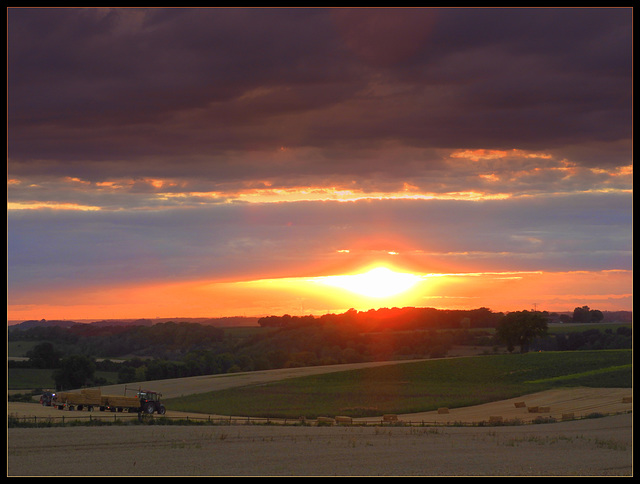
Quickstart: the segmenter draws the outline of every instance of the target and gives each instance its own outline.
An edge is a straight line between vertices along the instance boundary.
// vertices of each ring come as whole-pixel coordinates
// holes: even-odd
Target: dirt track
[[[272,382],[290,378],[366,368],[419,361],[425,361],[423,359],[405,360],[343,364],[279,369],[238,373],[209,375],[124,384],[110,385],[101,387],[104,394],[124,394],[126,389],[135,390],[139,388],[148,389],[162,393],[165,399],[198,393],[221,390],[234,387]],[[476,356],[485,350],[481,347],[477,348],[462,346],[454,346],[450,353],[450,357]]]
[[[162,393],[165,399],[198,393],[221,390],[234,387],[266,383],[291,378],[378,366],[422,360],[405,360],[407,361],[381,362],[373,362],[333,365],[305,367],[279,369],[238,373],[207,375],[191,377],[124,384],[102,386],[102,394],[124,394],[125,388],[132,389],[145,388]]]

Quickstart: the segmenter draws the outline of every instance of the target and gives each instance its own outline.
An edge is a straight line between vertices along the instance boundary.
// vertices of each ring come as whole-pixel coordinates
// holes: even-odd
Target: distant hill
[[[37,327],[54,327],[69,328],[77,324],[82,324],[75,321],[63,320],[52,320],[48,321],[43,319],[41,320],[28,320],[18,324],[10,326],[9,327],[10,330],[16,329],[25,330]]]
[[[187,318],[173,317],[175,318],[134,319],[112,320],[104,320],[96,321],[87,324],[98,326],[151,326],[158,323],[175,322],[198,323],[204,325],[219,327],[248,326],[257,326],[259,317],[232,317],[210,318]]]
[[[37,327],[52,327],[69,328],[77,324],[90,325],[98,327],[117,326],[151,326],[158,323],[163,323],[171,321],[178,322],[196,323],[218,327],[258,326],[258,317],[223,317],[221,318],[165,318],[143,319],[111,319],[86,322],[82,322],[66,320],[30,320],[9,326],[8,330],[26,330]]]
[[[95,321],[87,324],[98,327],[117,326],[151,326],[155,323],[149,319],[137,319],[135,320],[105,320]]]

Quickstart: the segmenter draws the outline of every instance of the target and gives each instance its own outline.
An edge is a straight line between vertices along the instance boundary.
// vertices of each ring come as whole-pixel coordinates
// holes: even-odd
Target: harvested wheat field
[[[508,400],[476,406],[405,415],[388,415],[373,419],[353,419],[350,426],[331,417],[332,426],[318,426],[316,421],[306,421],[307,425],[281,425],[247,424],[248,419],[227,419],[225,424],[198,426],[78,426],[8,429],[8,476],[484,476],[632,476],[632,389],[571,388],[545,391]],[[168,397],[261,383],[311,374],[364,367],[372,364],[354,364],[187,378],[152,382],[147,384]],[[65,418],[65,422],[90,415],[84,411],[63,411],[33,403],[9,402],[8,415],[20,418]],[[137,418],[136,414],[101,412],[90,412],[91,418]],[[188,414],[168,409],[166,417],[207,418],[200,414]],[[104,393],[122,393],[125,385],[103,387]],[[551,417],[557,422],[529,424],[533,420],[544,421]],[[594,414],[611,415],[601,418],[582,418]],[[524,425],[505,425],[519,422]]]
[[[348,425],[332,420],[332,426],[317,426],[313,420],[303,426],[251,424],[224,424],[200,426],[132,426],[21,428],[8,428],[8,476],[488,476],[632,476],[632,389],[605,389],[575,388],[547,391],[489,404],[408,415],[389,415],[375,419],[356,419]],[[163,386],[162,391],[173,395],[273,380],[279,375],[256,372],[221,378],[212,377],[153,382]],[[87,416],[88,412],[62,411],[32,403],[9,403],[8,415],[19,417],[65,417],[65,421]],[[112,414],[108,412],[91,412],[92,418],[138,418],[135,414]],[[278,377],[302,376],[303,369],[291,369]],[[524,424],[536,419],[544,420],[553,417],[556,423]],[[188,414],[168,410],[166,417],[184,417]],[[581,418],[590,414],[619,414],[598,418]],[[473,426],[453,426],[446,423],[477,424]],[[519,420],[523,425],[501,425]]]
[[[460,423],[477,423],[492,420],[504,423],[518,421],[525,423],[551,418],[557,421],[583,418],[595,414],[607,415],[632,411],[632,390],[628,388],[579,388],[549,390],[515,398],[476,406],[404,415],[399,415],[397,419],[415,422],[424,422],[444,424]]]
[[[39,428],[9,428],[8,476],[416,476],[627,476],[632,475],[632,414],[623,414],[602,418],[534,425],[483,427],[409,427],[335,426],[329,427],[242,425],[208,426],[132,426]]]

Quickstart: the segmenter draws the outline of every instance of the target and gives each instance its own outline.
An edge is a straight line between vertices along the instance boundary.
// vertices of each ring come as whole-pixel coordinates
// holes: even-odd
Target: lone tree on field
[[[541,312],[524,310],[519,312],[512,312],[505,315],[500,322],[496,329],[497,338],[505,343],[509,352],[513,351],[516,345],[520,345],[521,353],[525,353],[529,351],[529,346],[533,338],[547,335],[548,323],[547,316]]]
[[[79,388],[88,383],[93,377],[96,367],[95,362],[87,356],[81,355],[72,355],[60,360],[60,368],[54,371],[53,376],[57,388],[62,390]]]

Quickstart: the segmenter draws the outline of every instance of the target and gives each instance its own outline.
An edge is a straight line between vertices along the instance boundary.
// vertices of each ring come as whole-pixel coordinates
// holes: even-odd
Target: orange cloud
[[[62,210],[94,211],[99,211],[103,208],[96,206],[83,205],[75,203],[51,202],[44,202],[29,201],[25,202],[7,202],[7,210],[37,210],[41,209]]]
[[[479,149],[472,150],[466,149],[468,150],[457,150],[451,153],[449,157],[467,159],[475,161],[506,158],[507,157],[532,158],[537,158],[550,159],[553,157],[550,154],[533,152],[517,149],[507,150],[501,150]]]

